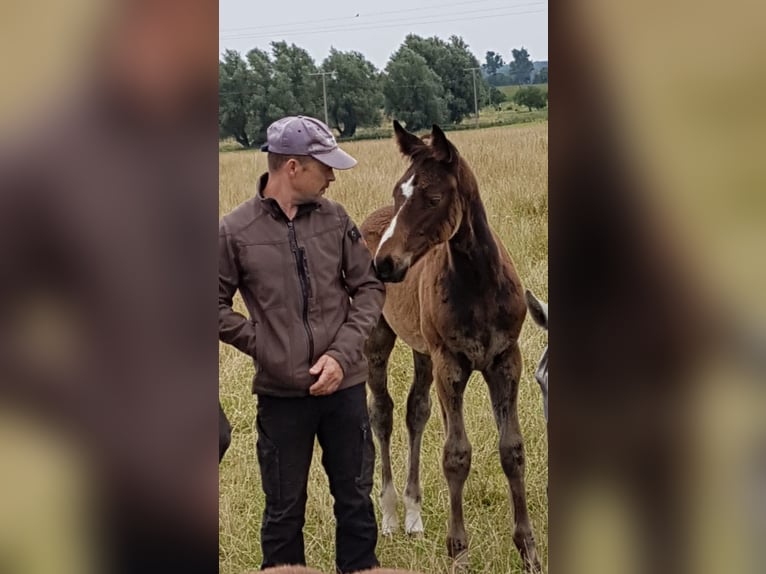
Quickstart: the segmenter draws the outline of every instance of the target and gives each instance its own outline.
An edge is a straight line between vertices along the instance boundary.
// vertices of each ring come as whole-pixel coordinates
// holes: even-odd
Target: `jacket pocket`
[[[373,482],[374,463],[375,457],[375,450],[370,427],[368,423],[363,423],[360,428],[360,463],[359,472],[355,479],[356,484],[365,488],[372,488]]]
[[[291,330],[287,310],[285,306],[265,311],[256,325],[256,360],[259,372],[265,372],[272,378],[288,386],[291,384],[295,367],[292,363],[292,354],[290,336]]]
[[[279,463],[279,450],[264,432],[259,418],[256,418],[256,424],[258,436],[256,446],[257,455],[261,476],[262,488],[266,498],[266,505],[272,505],[279,504],[281,497]]]

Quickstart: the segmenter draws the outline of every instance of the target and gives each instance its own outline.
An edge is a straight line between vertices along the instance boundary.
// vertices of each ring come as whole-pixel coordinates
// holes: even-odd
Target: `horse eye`
[[[429,195],[427,201],[430,206],[438,206],[441,201],[441,195]]]

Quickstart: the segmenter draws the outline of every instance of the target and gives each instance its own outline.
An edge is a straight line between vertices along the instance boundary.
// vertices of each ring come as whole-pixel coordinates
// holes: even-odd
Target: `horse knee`
[[[524,447],[522,441],[515,441],[513,442],[501,443],[500,448],[500,455],[501,463],[504,473],[508,476],[515,476],[521,474],[523,468],[525,463]]]
[[[388,392],[384,390],[384,392],[375,393],[373,391],[369,411],[371,425],[374,431],[380,436],[390,437],[393,427],[393,413],[394,405],[393,400]]]
[[[471,465],[472,447],[467,441],[463,444],[449,445],[445,446],[443,460],[443,469],[447,479],[457,479],[463,481],[467,478]]]

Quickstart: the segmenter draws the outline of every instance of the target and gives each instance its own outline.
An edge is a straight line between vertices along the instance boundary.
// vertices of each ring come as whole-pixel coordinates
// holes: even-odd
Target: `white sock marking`
[[[421,513],[421,504],[416,502],[415,499],[405,496],[404,501],[406,511],[405,524],[405,530],[407,534],[420,534],[424,532],[424,528]]]
[[[383,517],[382,520],[381,533],[384,535],[390,535],[399,530],[398,521],[396,508],[398,495],[393,484],[389,484],[387,488],[382,492],[380,498]]]

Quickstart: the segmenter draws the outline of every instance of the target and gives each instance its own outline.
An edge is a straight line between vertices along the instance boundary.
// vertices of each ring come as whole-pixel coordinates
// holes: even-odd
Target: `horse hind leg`
[[[390,442],[393,426],[393,401],[388,391],[387,382],[387,373],[388,361],[396,340],[396,335],[382,316],[365,344],[365,353],[368,363],[368,383],[371,393],[369,405],[371,427],[378,441],[381,458],[381,468],[382,482],[380,498],[382,513],[381,534],[390,535],[398,530],[397,507],[398,496],[393,481],[390,454]]]
[[[519,551],[527,571],[539,572],[540,565],[536,550],[536,546],[527,507],[525,487],[525,460],[524,447],[518,417],[517,404],[518,388],[522,366],[521,355],[518,347],[515,343],[512,348],[497,356],[490,367],[483,372],[488,387],[499,435],[499,448],[502,467],[509,483],[515,522],[513,537],[514,543]]]
[[[408,396],[406,421],[409,435],[409,466],[407,482],[404,495],[406,513],[405,520],[405,530],[408,535],[421,535],[424,531],[421,512],[422,508],[422,492],[419,473],[422,438],[426,424],[430,416],[431,408],[430,388],[433,380],[433,369],[430,357],[413,350],[414,368],[414,380]]]

